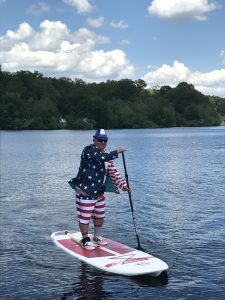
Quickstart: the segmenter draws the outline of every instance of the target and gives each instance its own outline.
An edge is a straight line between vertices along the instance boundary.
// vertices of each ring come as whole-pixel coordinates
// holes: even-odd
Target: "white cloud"
[[[134,70],[126,55],[122,50],[116,49],[110,51],[96,50],[97,45],[108,43],[109,39],[107,37],[98,35],[91,31],[85,28],[81,28],[75,32],[71,32],[63,22],[59,21],[53,22],[45,19],[40,25],[39,31],[35,31],[28,23],[22,23],[16,31],[8,31],[5,35],[0,37],[0,58],[2,69],[12,72],[19,70],[28,70],[32,71],[37,70],[49,76],[65,76],[73,78],[78,77],[88,81],[97,81],[109,79],[119,79],[125,77],[132,77]]]
[[[104,17],[100,16],[102,17],[96,18],[87,18],[87,23],[91,26],[96,28],[101,27],[104,21]]]
[[[168,85],[174,87],[181,82],[187,82],[193,84],[197,90],[201,91],[204,94],[219,95],[225,98],[225,69],[214,70],[210,72],[202,73],[197,71],[193,71],[183,64],[175,60],[171,66],[164,64],[159,68],[151,71],[144,75],[142,79],[146,82],[149,87],[155,86],[159,86]]]
[[[32,33],[32,27],[27,23],[25,22],[20,24],[18,30],[15,32],[8,30],[6,35],[8,39],[13,40],[23,40],[29,37]]]
[[[49,11],[49,7],[46,3],[42,2],[38,2],[40,3],[34,4],[32,5],[27,8],[27,14],[34,15],[34,16],[38,16],[44,13]]]
[[[17,31],[15,31],[7,30],[6,35],[2,37],[0,37],[0,53],[3,53],[9,51],[15,44],[28,40],[32,35],[32,28],[29,24],[24,22],[20,24]]]
[[[182,81],[190,83],[194,85],[196,89],[200,91],[204,94],[219,95],[222,97],[225,97],[225,69],[215,70],[210,72],[202,73],[197,71],[193,71],[183,64],[175,60],[171,66],[164,64],[159,68],[151,71],[144,75],[142,79],[147,83],[148,87],[157,86],[170,85],[168,86],[174,87]]]
[[[123,29],[128,28],[128,24],[122,20],[118,22],[116,22],[112,21],[110,24],[111,27],[116,28]]]
[[[155,70],[159,68],[155,65],[147,65],[147,69],[151,70]]]
[[[95,73],[99,78],[104,77],[106,78],[113,75],[118,76],[118,71],[126,73],[126,68],[127,69],[129,74],[129,66],[126,66],[126,56],[124,52],[120,50],[117,49],[112,51],[106,52],[102,51],[102,50],[89,53],[82,62],[83,65],[89,67],[89,72],[95,72]],[[125,68],[125,70],[121,69],[122,66],[126,67]]]
[[[153,0],[148,8],[148,13],[150,15],[165,19],[191,20],[194,19],[199,21],[203,21],[207,19],[206,14],[220,7],[216,2],[211,2],[210,4],[208,0]]]
[[[80,13],[87,13],[92,11],[93,7],[90,3],[89,0],[63,0],[63,2],[67,4],[76,8],[79,14]]]
[[[126,39],[124,39],[120,41],[120,44],[123,45],[130,45],[130,40]]]

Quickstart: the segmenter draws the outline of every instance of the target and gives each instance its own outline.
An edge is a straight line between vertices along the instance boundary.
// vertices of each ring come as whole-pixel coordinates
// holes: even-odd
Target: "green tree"
[[[0,125],[1,129],[50,129],[61,128],[76,129],[111,128],[140,128],[159,127],[182,126],[195,126],[218,125],[221,121],[225,119],[225,99],[213,96],[213,97],[206,96],[197,91],[192,84],[182,82],[174,88],[168,86],[164,86],[160,88],[147,89],[146,83],[140,79],[134,81],[129,79],[113,80],[97,83],[87,83],[78,78],[72,79],[64,77],[58,79],[47,77],[37,71],[33,72],[27,71],[19,71],[15,73],[4,72],[0,69]],[[65,124],[61,122],[62,118],[66,120]]]

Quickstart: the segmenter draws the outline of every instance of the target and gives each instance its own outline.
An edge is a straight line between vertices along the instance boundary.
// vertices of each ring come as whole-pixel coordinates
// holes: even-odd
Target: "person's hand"
[[[127,149],[124,147],[122,146],[117,149],[118,154],[121,153],[125,152]]]

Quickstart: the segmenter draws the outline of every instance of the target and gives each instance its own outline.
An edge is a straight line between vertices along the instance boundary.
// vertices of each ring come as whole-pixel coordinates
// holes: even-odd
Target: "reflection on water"
[[[163,271],[158,277],[153,277],[149,275],[145,275],[132,277],[126,277],[126,280],[136,284],[140,287],[162,287],[168,284],[168,275],[167,271]]]
[[[128,173],[131,186],[136,220],[141,246],[145,251],[162,259],[169,265],[169,271],[158,278],[148,276],[130,278],[102,272],[83,263],[57,248],[50,239],[50,234],[55,231],[78,228],[76,216],[74,195],[67,182],[76,172],[78,168],[82,149],[92,139],[93,131],[35,131],[1,132],[1,274],[0,293],[1,299],[13,300],[60,299],[105,299],[109,300],[126,299],[185,299],[212,300],[225,298],[224,282],[225,240],[225,201],[225,128],[212,127],[208,128],[182,128],[134,130],[110,130],[109,148],[114,149],[123,144],[129,149],[125,154]],[[106,217],[103,235],[133,247],[137,246],[128,197],[125,192],[120,195],[106,194]],[[124,174],[122,159],[120,158],[115,162],[118,169]]]
[[[90,269],[87,264],[81,262],[81,265],[79,269],[80,275],[79,273],[78,277],[72,287],[71,291],[65,292],[61,298],[59,299],[64,300],[65,300],[72,296],[76,296],[76,299],[83,300],[90,299],[94,299],[98,300],[107,299],[107,296],[111,295],[109,294],[111,293],[105,291],[103,286],[104,282],[104,274],[100,272]]]
[[[75,277],[75,279],[70,290],[64,293],[60,299],[62,300],[71,299],[77,299],[81,300],[94,299],[98,300],[109,299],[116,299],[115,295],[116,291],[106,291],[104,283],[108,280],[109,274],[98,270],[96,270],[86,264],[81,261],[79,268],[79,275]],[[168,274],[165,270],[161,275],[157,277],[153,277],[148,275],[137,276],[131,277],[123,277],[123,281],[134,286],[141,287],[162,287],[168,284]],[[116,280],[116,278],[121,276],[113,275],[109,275],[115,278],[112,279]]]

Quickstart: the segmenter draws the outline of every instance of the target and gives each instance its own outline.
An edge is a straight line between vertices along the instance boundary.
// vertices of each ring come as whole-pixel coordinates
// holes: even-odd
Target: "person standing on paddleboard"
[[[108,137],[104,129],[98,129],[93,137],[93,143],[85,147],[82,152],[79,170],[77,176],[69,184],[75,188],[76,196],[76,204],[77,214],[79,221],[79,225],[82,236],[82,244],[85,249],[94,250],[97,244],[103,246],[108,244],[101,236],[101,228],[102,228],[105,215],[105,201],[104,192],[107,191],[119,193],[119,189],[126,191],[130,190],[127,185],[126,181],[120,176],[113,163],[114,159],[118,158],[118,154],[125,152],[126,148],[122,146],[116,150],[109,152],[105,151],[106,146],[108,141]],[[91,218],[93,219],[94,227],[94,233],[93,240],[92,242],[89,236],[89,223]]]

